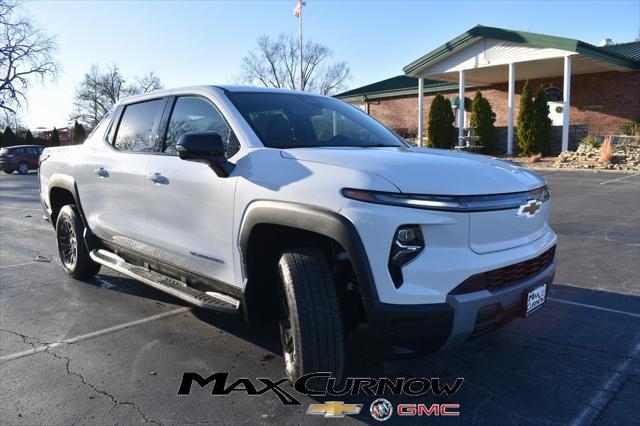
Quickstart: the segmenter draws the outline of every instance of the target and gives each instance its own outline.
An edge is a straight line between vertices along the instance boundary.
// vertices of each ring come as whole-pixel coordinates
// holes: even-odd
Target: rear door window
[[[153,152],[158,150],[159,139],[157,135],[158,124],[160,119],[165,101],[164,98],[127,105],[124,110],[120,122],[117,129],[114,144],[115,148],[122,151],[139,152]]]

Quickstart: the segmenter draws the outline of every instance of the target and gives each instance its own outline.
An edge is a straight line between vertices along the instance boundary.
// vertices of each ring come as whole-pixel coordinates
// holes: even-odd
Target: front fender
[[[279,225],[312,232],[326,236],[334,240],[344,248],[352,263],[359,284],[364,306],[366,310],[379,300],[369,262],[361,239],[354,225],[345,217],[335,212],[326,209],[299,203],[275,201],[256,201],[249,205],[245,212],[240,228],[239,243],[242,259],[242,268],[244,276],[247,277],[247,251],[252,230],[256,225],[263,224]]]

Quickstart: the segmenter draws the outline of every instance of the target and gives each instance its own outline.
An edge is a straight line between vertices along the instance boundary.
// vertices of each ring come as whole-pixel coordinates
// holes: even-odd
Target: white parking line
[[[636,176],[640,176],[640,174],[632,174],[630,175],[624,176],[619,178],[608,180],[601,182],[600,185],[619,181],[630,178]]]
[[[0,362],[8,361],[28,356],[48,350],[64,344],[71,344],[87,340],[129,328],[186,312],[192,309],[189,307],[184,307],[173,310],[138,320],[117,325],[107,328],[60,341],[38,346],[31,349],[7,355],[0,357]]]
[[[14,232],[19,232],[31,230],[34,228],[21,228],[19,229],[12,229],[0,231],[0,234],[4,234]]]
[[[17,264],[12,265],[0,266],[0,269],[2,269],[16,267],[28,265],[35,263],[35,261],[31,261],[29,262],[28,262]]]
[[[623,384],[626,379],[627,373],[632,363],[637,360],[638,355],[640,355],[640,343],[638,343],[630,355],[621,362],[614,370],[615,371],[607,381],[599,392],[594,395],[589,402],[571,424],[574,426],[591,425],[605,406],[606,406]]]
[[[30,208],[15,206],[10,206],[0,205],[0,208],[12,209],[21,210],[27,210],[38,211],[42,211],[42,208]]]
[[[618,310],[599,306],[580,303],[556,298],[548,297],[547,299],[551,301],[563,303],[578,306],[584,307],[597,310],[614,313],[633,317],[640,318],[640,314],[631,312]]]

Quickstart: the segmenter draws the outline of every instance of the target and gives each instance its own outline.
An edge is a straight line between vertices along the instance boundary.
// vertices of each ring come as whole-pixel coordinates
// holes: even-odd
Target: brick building
[[[612,45],[608,43],[598,47],[573,39],[489,27],[477,26],[404,67],[404,74],[341,93],[337,97],[361,108],[405,137],[415,137],[420,129],[424,130],[430,104],[435,94],[441,93],[452,100],[456,114],[456,126],[461,137],[470,119],[470,100],[478,89],[489,100],[495,112],[499,151],[510,153],[516,152],[515,131],[519,99],[524,81],[528,79],[534,92],[543,86],[549,100],[550,117],[554,125],[552,147],[552,153],[574,148],[581,137],[588,133],[600,135],[619,134],[621,125],[626,122],[640,119],[640,41]],[[457,108],[464,94],[465,109]],[[423,95],[422,100],[417,96],[421,88]]]

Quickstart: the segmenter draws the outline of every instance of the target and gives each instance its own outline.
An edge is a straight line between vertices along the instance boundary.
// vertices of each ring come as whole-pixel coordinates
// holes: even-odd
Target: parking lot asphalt
[[[229,372],[232,379],[243,377],[280,379],[284,376],[278,332],[274,326],[248,328],[240,318],[220,316],[189,307],[178,300],[103,268],[99,276],[88,282],[75,281],[63,273],[57,255],[53,228],[43,220],[38,200],[37,177],[33,174],[0,176],[0,416],[2,424],[168,424],[253,423],[288,424],[338,422],[375,423],[368,411],[374,396],[332,398],[364,405],[360,414],[342,419],[326,419],[305,414],[308,405],[321,399],[300,396],[301,406],[283,406],[271,391],[255,397],[236,390],[227,396],[212,396],[209,388],[195,387],[190,396],[177,396],[183,372],[196,372],[204,376],[217,372]],[[460,417],[429,418],[428,422],[446,424],[638,424],[640,416],[640,196],[640,176],[609,173],[546,171],[553,202],[552,226],[559,236],[556,279],[546,307],[528,319],[518,319],[497,331],[472,340],[456,350],[380,365],[369,360],[366,354],[354,349],[349,358],[348,375],[363,377],[438,377],[450,384],[457,377],[465,378],[458,394],[447,397],[424,396],[419,398],[385,396],[392,402],[459,403]],[[423,419],[393,416],[387,423],[414,423]]]

